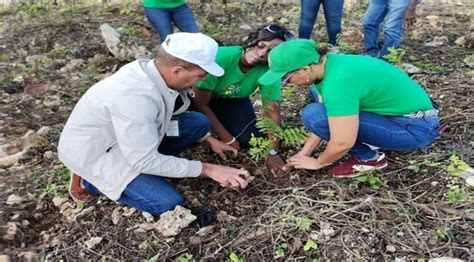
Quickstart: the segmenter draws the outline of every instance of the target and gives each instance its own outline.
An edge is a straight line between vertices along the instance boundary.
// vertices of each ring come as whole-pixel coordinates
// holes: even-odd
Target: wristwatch
[[[279,154],[279,150],[277,149],[272,148],[269,152],[270,157],[271,156],[275,156]]]

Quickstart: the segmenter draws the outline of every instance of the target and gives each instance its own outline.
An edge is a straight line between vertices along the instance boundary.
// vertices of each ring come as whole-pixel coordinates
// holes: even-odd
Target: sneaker
[[[356,177],[367,171],[380,169],[385,168],[388,164],[384,153],[381,153],[378,159],[369,161],[363,161],[355,157],[351,157],[345,161],[341,164],[329,170],[329,175],[336,177]]]
[[[76,202],[81,202],[79,201],[87,202],[91,202],[98,198],[97,197],[97,196],[91,193],[84,188],[82,184],[82,178],[78,175],[72,172],[71,171],[70,176],[69,193],[72,199]]]

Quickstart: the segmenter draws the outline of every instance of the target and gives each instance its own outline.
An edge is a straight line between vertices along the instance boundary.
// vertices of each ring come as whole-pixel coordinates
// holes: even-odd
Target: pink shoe
[[[355,157],[351,157],[339,165],[329,170],[329,175],[336,177],[356,177],[367,171],[380,169],[385,168],[388,164],[384,153],[381,153],[379,157],[375,160],[367,161],[363,161]]]

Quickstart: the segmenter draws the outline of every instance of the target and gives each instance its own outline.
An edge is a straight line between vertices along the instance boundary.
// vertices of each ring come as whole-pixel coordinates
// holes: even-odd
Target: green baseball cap
[[[319,61],[320,56],[316,49],[316,44],[313,40],[303,39],[296,39],[281,43],[271,50],[268,57],[269,69],[267,72],[260,77],[259,82],[262,85],[268,85],[280,81],[282,77],[288,73],[302,68],[308,65]]]

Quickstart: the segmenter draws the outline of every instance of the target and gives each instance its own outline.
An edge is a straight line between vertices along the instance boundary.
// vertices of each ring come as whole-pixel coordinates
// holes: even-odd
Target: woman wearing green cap
[[[250,34],[242,46],[224,46],[219,48],[216,61],[226,71],[223,76],[217,77],[210,75],[203,81],[198,83],[194,89],[195,94],[193,106],[199,111],[205,114],[211,119],[213,131],[217,134],[222,141],[239,150],[248,147],[252,134],[258,136],[260,132],[255,125],[256,121],[256,115],[249,97],[258,90],[265,107],[269,109],[266,113],[267,116],[280,125],[280,111],[278,103],[281,95],[280,81],[275,81],[261,86],[258,82],[259,78],[268,70],[268,52],[273,48],[284,41],[294,38],[292,34],[284,28],[275,24],[271,24],[259,28]],[[267,159],[267,164],[274,172],[285,164],[278,154],[278,141],[274,140],[274,147]]]
[[[376,147],[387,150],[406,151],[427,147],[439,134],[438,109],[434,108],[431,100],[423,88],[398,68],[386,62],[372,57],[356,55],[332,54],[320,55],[316,49],[313,41],[300,39],[280,44],[269,53],[270,69],[260,80],[261,85],[278,80],[299,86],[308,86],[314,83],[317,89],[320,103],[314,103],[305,107],[302,113],[302,122],[312,133],[300,152],[288,159],[286,167],[290,167],[316,170],[335,162],[348,153],[352,156],[329,171],[330,175],[338,177],[353,177],[365,171],[387,167],[387,160],[384,154],[372,148]],[[328,142],[324,151],[316,159],[310,156],[322,139]]]

